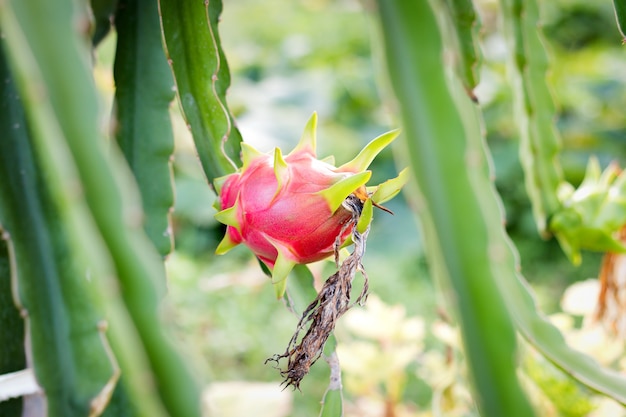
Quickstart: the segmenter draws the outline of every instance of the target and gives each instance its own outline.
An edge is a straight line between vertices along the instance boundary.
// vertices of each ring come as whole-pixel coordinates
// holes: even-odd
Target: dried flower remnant
[[[299,388],[300,382],[323,353],[324,345],[333,331],[339,318],[351,308],[350,297],[353,281],[357,272],[361,272],[365,280],[363,288],[356,301],[357,305],[366,301],[368,289],[368,278],[362,263],[362,259],[365,253],[366,241],[369,231],[369,224],[363,232],[359,232],[358,222],[361,217],[364,205],[360,199],[354,195],[350,195],[343,204],[353,215],[347,224],[352,230],[352,237],[354,244],[354,250],[343,262],[337,271],[327,279],[315,300],[306,308],[301,317],[294,333],[284,353],[275,355],[267,360],[278,363],[280,359],[287,358],[288,362],[286,370],[280,372],[285,379],[283,384]],[[299,337],[308,325],[308,329],[302,339],[298,342]],[[335,252],[339,250],[339,245],[335,244]]]
[[[626,336],[626,254],[611,252],[607,252],[602,262],[599,277],[601,287],[599,293],[596,314],[596,318],[602,322],[610,332],[625,340]],[[618,237],[621,242],[626,242],[626,226],[619,231]]]

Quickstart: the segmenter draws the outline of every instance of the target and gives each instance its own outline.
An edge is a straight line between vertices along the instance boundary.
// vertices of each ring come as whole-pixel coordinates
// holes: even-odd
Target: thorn
[[[383,206],[376,203],[372,200],[372,202],[373,206],[386,212],[392,215],[394,215],[394,212],[391,210]]]

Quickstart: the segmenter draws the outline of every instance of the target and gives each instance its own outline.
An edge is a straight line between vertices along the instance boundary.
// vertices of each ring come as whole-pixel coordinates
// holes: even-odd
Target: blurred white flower
[[[596,279],[589,279],[575,283],[566,289],[561,300],[561,307],[564,313],[558,313],[550,316],[551,321],[563,332],[565,338],[569,345],[595,358],[603,365],[609,365],[618,359],[623,353],[623,343],[609,333],[604,325],[595,318],[597,301],[601,283]],[[582,328],[575,328],[573,316],[583,316]]]
[[[423,320],[419,317],[407,318],[405,309],[402,305],[389,306],[385,304],[376,295],[370,295],[365,309],[352,309],[344,316],[343,321],[344,324],[353,335],[368,339],[388,343],[417,342],[423,340],[425,328]]]
[[[432,324],[431,329],[434,336],[447,345],[456,348],[460,348],[461,344],[461,340],[458,328],[453,326],[446,322],[441,321],[437,321]]]
[[[566,332],[571,330],[575,326],[575,322],[574,318],[570,315],[565,313],[556,313],[549,316],[550,321],[562,332]]]
[[[619,358],[623,353],[623,342],[619,339],[614,337],[606,332],[605,328],[599,323],[596,323],[587,325],[580,329],[573,329],[565,334],[566,341],[576,349],[588,354],[596,359],[603,365],[609,365]]]
[[[369,399],[380,399],[381,404],[391,408],[398,406],[404,387],[406,376],[406,368],[415,361],[423,347],[423,340],[425,331],[423,319],[416,317],[407,317],[403,306],[388,306],[373,294],[364,309],[351,309],[344,317],[340,323],[346,337],[342,337],[336,349],[343,371],[346,390],[357,396],[365,396]]]
[[[611,399],[604,397],[599,397],[598,402],[598,407],[593,411],[585,417],[626,417],[626,411],[623,406]]]
[[[282,389],[279,385],[273,382],[269,383],[241,381],[234,381],[230,382],[213,382],[203,393],[204,414],[213,417],[241,417],[245,416],[266,417],[285,417],[291,414],[292,408],[293,395],[291,391]]]
[[[566,289],[561,300],[561,307],[563,311],[572,315],[578,315],[585,316],[593,314],[595,310],[600,287],[597,279],[589,279],[587,280],[575,283]]]

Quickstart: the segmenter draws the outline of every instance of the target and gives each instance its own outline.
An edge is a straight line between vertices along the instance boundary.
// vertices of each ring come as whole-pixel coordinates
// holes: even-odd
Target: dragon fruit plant
[[[350,221],[353,217],[352,209],[344,202],[349,195],[354,194],[364,203],[368,200],[375,206],[387,211],[381,204],[395,196],[406,181],[406,169],[397,177],[375,187],[365,187],[372,174],[367,168],[379,152],[398,136],[399,130],[390,131],[373,140],[351,161],[336,168],[332,157],[320,160],[316,156],[316,134],[317,116],[315,112],[307,123],[300,141],[293,151],[284,156],[279,148],[275,148],[273,154],[262,153],[246,143],[242,143],[242,154],[243,166],[236,172],[216,180],[215,184],[218,195],[216,219],[228,226],[224,237],[215,252],[222,255],[242,242],[272,271],[272,281],[275,285],[277,297],[281,297],[286,289],[286,277],[296,264],[305,264],[321,260],[335,254],[340,246],[348,244],[355,225]],[[366,227],[372,219],[368,217],[366,226],[359,223],[359,227]]]

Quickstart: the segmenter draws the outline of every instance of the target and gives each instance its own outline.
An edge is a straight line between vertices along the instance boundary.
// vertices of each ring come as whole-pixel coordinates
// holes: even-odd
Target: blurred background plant
[[[362,9],[370,7],[355,0],[323,1],[242,0],[226,3],[220,27],[221,40],[233,76],[228,98],[243,138],[264,152],[276,147],[293,148],[310,113],[317,110],[320,119],[318,153],[322,156],[354,155],[370,139],[397,123],[390,100],[376,85],[387,85],[381,49],[371,17]],[[321,362],[314,366],[298,392],[281,391],[279,373],[263,361],[284,349],[298,320],[274,295],[273,288],[245,248],[236,248],[223,258],[213,255],[224,228],[213,218],[215,197],[207,186],[191,135],[177,105],[170,107],[175,137],[174,177],[175,205],[171,223],[176,246],[165,263],[172,306],[166,319],[204,380],[213,381],[204,394],[204,410],[214,416],[233,417],[253,414],[260,417],[315,416],[328,383],[328,369]],[[338,352],[344,374],[345,416],[479,416],[474,403],[461,341],[454,320],[446,315],[440,288],[431,279],[416,218],[404,198],[396,198],[388,204],[396,215],[377,214],[369,238],[365,266],[370,277],[370,298],[365,309],[355,308],[344,317],[337,331]],[[483,61],[476,91],[495,165],[496,185],[506,209],[507,230],[520,252],[521,268],[538,298],[539,306],[562,331],[571,345],[591,355],[604,365],[624,372],[623,344],[594,320],[597,282],[602,253],[585,253],[582,265],[574,268],[554,240],[540,239],[524,185],[506,65],[507,47],[501,28],[498,0],[476,0],[480,12]],[[625,59],[611,1],[558,0],[540,1],[546,38],[551,56],[551,83],[559,110],[557,125],[563,140],[561,161],[566,179],[576,186],[582,181],[590,155],[596,155],[603,167],[614,160],[623,167],[626,156],[626,92]],[[597,394],[573,380],[521,340],[519,377],[531,400],[545,416],[624,416],[626,412],[620,404]],[[112,70],[117,36],[112,31],[95,50],[95,78],[104,108],[111,108],[115,89]],[[372,183],[395,175],[396,169],[391,153],[382,153],[374,163]],[[323,263],[312,266],[317,279],[328,276],[333,267]]]

